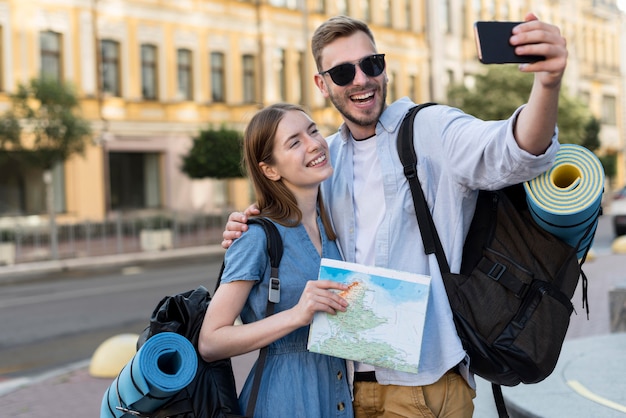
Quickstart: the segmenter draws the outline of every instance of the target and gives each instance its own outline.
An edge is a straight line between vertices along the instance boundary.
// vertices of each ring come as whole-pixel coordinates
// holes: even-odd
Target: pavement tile
[[[16,418],[47,418],[51,417],[82,418],[99,417],[100,406],[103,395],[114,379],[95,378],[89,375],[88,367],[85,366],[77,369],[68,371],[36,380],[20,388],[0,396],[0,416]]]

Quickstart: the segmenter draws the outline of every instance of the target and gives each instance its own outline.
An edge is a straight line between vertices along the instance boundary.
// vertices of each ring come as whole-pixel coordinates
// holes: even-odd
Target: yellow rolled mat
[[[577,249],[578,258],[582,257],[591,246],[600,213],[605,176],[601,162],[595,154],[586,148],[575,144],[562,144],[552,167],[546,172],[530,181],[524,183],[528,205],[534,220],[543,228]]]

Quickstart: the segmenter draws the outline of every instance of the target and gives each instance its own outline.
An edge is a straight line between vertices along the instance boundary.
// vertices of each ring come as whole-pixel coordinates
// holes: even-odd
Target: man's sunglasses
[[[328,70],[318,73],[321,75],[329,74],[334,83],[339,86],[345,86],[349,84],[354,80],[356,73],[356,65],[358,65],[364,74],[370,77],[377,77],[385,70],[385,62],[384,58],[385,54],[375,54],[363,58],[356,64],[350,63],[346,63],[338,65]]]

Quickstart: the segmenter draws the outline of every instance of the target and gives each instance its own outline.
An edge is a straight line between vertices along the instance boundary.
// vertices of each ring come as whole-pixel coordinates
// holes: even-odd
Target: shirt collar
[[[388,132],[392,132],[397,129],[409,109],[415,105],[408,97],[404,97],[395,101],[386,107],[378,121],[377,130],[382,129]],[[348,141],[351,137],[347,126],[344,122],[339,129],[340,136],[344,142]]]

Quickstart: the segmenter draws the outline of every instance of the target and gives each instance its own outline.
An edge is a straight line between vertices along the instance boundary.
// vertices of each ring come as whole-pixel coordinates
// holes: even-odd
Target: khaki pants
[[[435,418],[472,418],[474,408],[473,403],[476,393],[458,373],[449,371],[438,381],[430,385],[417,387],[413,386],[382,385],[375,382],[354,382],[354,405],[355,418],[388,417]]]

